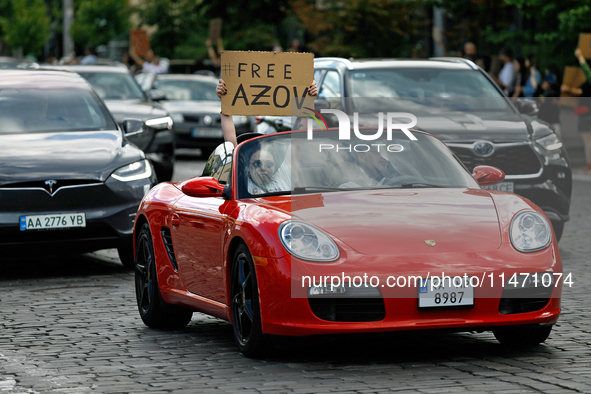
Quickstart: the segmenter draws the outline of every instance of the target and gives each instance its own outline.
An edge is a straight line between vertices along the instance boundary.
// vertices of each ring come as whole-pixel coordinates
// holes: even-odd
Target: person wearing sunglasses
[[[249,193],[253,195],[265,194],[291,190],[291,174],[289,169],[285,162],[280,163],[272,152],[274,147],[268,146],[263,147],[257,146],[248,159],[247,173],[247,188]]]

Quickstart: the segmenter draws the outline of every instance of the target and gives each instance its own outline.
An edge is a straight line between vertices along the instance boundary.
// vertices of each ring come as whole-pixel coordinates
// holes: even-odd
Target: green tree
[[[75,3],[75,19],[70,29],[70,34],[77,45],[83,46],[94,47],[107,44],[110,41],[120,35],[127,33],[129,29],[129,21],[130,11],[127,5],[127,0],[84,0]]]
[[[425,14],[424,1],[416,0],[354,0],[350,1],[334,0],[292,0],[291,4],[294,14],[301,20],[303,25],[313,38],[310,47],[314,52],[325,56],[364,57],[387,57],[408,55],[427,56],[425,44],[417,45],[428,21]]]
[[[188,46],[199,41],[204,42],[207,35],[207,25],[203,20],[203,8],[200,0],[146,0],[139,5],[137,10],[140,18],[140,25],[146,25],[157,26],[157,29],[150,39],[150,46],[157,55],[169,57],[175,57],[175,48],[179,47],[183,57],[191,56],[195,53]],[[207,50],[203,46],[201,54]]]
[[[29,54],[38,55],[49,36],[50,19],[47,15],[47,6],[43,0],[12,0],[11,7],[5,2],[0,4],[2,12],[8,12],[0,18],[0,25],[4,40],[13,50],[21,46],[24,54]]]

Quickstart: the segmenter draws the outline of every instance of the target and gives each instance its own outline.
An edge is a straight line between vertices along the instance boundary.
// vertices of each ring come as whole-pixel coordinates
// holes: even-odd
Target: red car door
[[[201,198],[185,196],[176,202],[174,209],[179,225],[172,228],[172,236],[180,274],[187,290],[195,294],[220,302],[225,302],[224,294],[222,263],[222,246],[227,220],[222,205],[228,202],[223,199],[215,197],[209,198]]]

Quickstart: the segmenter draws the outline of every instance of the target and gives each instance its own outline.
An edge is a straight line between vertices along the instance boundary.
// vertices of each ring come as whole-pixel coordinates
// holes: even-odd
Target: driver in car
[[[402,174],[397,172],[389,161],[377,152],[373,151],[368,151],[366,152],[356,152],[354,159],[359,166],[363,173],[364,177],[358,180],[350,181],[339,186],[341,188],[377,187],[388,184],[388,181]]]

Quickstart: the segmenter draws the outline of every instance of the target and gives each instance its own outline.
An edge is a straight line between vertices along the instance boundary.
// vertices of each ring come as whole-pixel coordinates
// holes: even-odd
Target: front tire
[[[257,280],[252,258],[246,246],[241,243],[233,254],[231,270],[231,305],[232,323],[235,339],[239,349],[245,356],[253,358],[263,356],[267,354],[270,348],[269,340],[262,332]]]
[[[157,279],[155,257],[152,238],[149,225],[146,222],[141,228],[136,243],[136,255],[135,278],[136,297],[140,315],[145,325],[152,328],[168,329],[181,328],[190,322],[192,315],[192,311],[178,306],[166,303],[161,296]]]
[[[514,326],[512,327],[505,327],[493,330],[493,334],[500,343],[505,346],[518,347],[530,347],[538,345],[544,342],[548,337],[552,329],[552,326]]]

